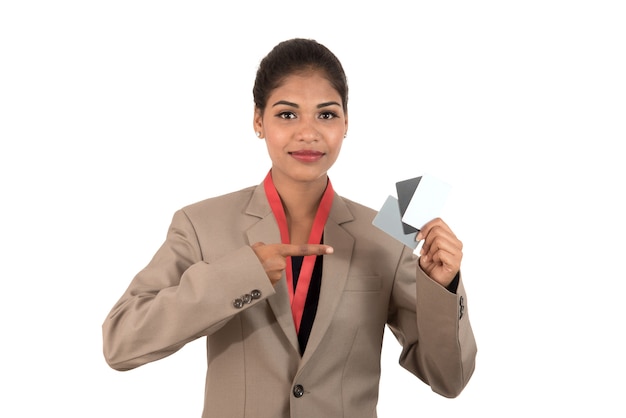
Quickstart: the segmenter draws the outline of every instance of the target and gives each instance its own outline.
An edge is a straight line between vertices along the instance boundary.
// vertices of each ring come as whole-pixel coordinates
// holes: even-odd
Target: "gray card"
[[[402,217],[397,199],[392,196],[388,196],[383,206],[375,217],[372,224],[382,230],[405,245],[415,250],[419,243],[415,240],[418,232],[405,233],[402,224]]]
[[[396,187],[400,212],[403,218],[408,207],[421,180],[421,176],[414,178],[397,182]],[[405,234],[419,231],[419,229],[404,222],[402,222],[402,226]]]

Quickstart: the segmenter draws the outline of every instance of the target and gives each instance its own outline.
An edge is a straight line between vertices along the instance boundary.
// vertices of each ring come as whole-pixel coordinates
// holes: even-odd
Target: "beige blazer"
[[[375,211],[336,195],[324,232],[324,242],[334,247],[334,254],[324,256],[322,285],[317,313],[305,353],[300,356],[285,280],[273,287],[250,245],[256,242],[280,243],[279,229],[260,185],[191,205],[175,213],[165,241],[152,260],[132,281],[103,323],[104,358],[113,369],[128,370],[173,354],[187,343],[206,336],[208,363],[203,417],[228,418],[291,418],[375,417],[379,386],[381,348],[386,324],[403,346],[400,363],[441,395],[454,398],[462,391],[474,370],[476,346],[468,315],[465,292],[461,282],[455,295],[433,281],[419,268],[414,252],[372,225]]]

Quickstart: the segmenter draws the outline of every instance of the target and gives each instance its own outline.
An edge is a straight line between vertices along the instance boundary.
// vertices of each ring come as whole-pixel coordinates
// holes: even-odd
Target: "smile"
[[[309,150],[301,150],[297,151],[289,152],[290,155],[297,160],[303,162],[315,162],[321,159],[325,154],[325,153],[319,151]]]

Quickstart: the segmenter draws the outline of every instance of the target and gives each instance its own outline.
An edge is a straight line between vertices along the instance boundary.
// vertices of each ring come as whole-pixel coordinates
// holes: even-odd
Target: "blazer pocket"
[[[354,277],[349,277],[344,290],[346,291],[359,292],[379,292],[382,288],[382,281],[381,277],[377,276],[352,276]]]

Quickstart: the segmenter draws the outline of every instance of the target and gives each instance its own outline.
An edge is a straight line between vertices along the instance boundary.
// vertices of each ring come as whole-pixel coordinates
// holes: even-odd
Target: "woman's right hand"
[[[292,244],[266,244],[262,242],[257,242],[251,246],[265,270],[273,286],[280,280],[287,265],[286,258],[290,256],[300,256],[319,255],[332,254],[334,249],[330,246],[321,244],[304,244],[300,245]]]

